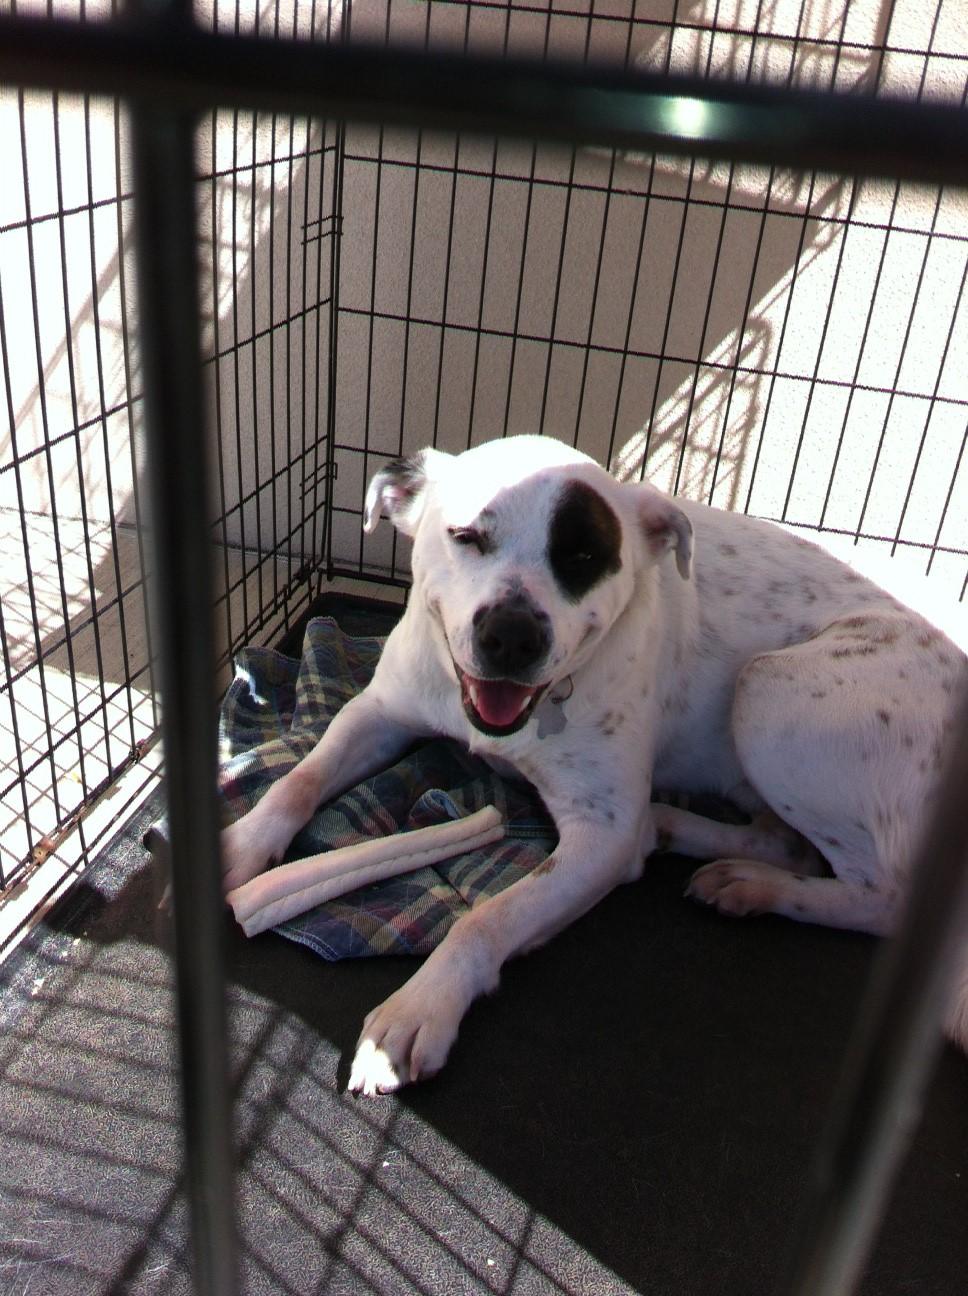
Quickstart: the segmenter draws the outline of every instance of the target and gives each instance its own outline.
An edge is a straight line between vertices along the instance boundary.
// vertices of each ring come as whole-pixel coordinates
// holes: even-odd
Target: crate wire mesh
[[[106,825],[91,831],[83,815],[146,750],[156,725],[143,593],[144,572],[132,418],[134,366],[127,322],[124,165],[119,109],[86,101],[66,112],[56,96],[30,96],[5,90],[2,101],[5,176],[0,253],[0,347],[5,383],[7,425],[0,474],[4,548],[2,597],[4,774],[0,798],[0,884],[14,892],[34,865],[44,865],[42,882],[28,887],[29,903],[42,904],[73,861],[92,849]],[[77,844],[66,860],[59,855],[76,824]]]
[[[513,431],[542,430],[570,439],[626,476],[647,473],[663,487],[811,530],[905,558],[955,603],[966,593],[965,389],[957,358],[964,351],[965,218],[963,196],[905,185],[423,132],[216,110],[198,135],[198,206],[209,309],[204,322],[218,488],[212,514],[219,569],[220,667],[244,642],[270,642],[308,606],[321,572],[406,584],[406,553],[384,533],[363,541],[359,513],[366,477],[385,459],[432,442],[450,450]],[[125,119],[117,103],[4,90],[5,197],[0,234],[0,334],[8,429],[0,476],[5,558],[2,597],[4,767],[0,789],[0,883],[7,898],[0,940],[8,941],[89,856],[158,772],[150,753],[158,731],[137,471],[138,359],[130,331],[130,185]],[[931,16],[827,9],[625,8],[390,2],[344,9],[280,0],[271,8],[214,9],[204,17],[219,30],[533,54],[875,92],[885,87],[965,99],[964,56],[945,44],[942,5]]]
[[[144,531],[145,506],[139,492],[141,389],[133,317],[132,188],[128,121],[118,102],[4,88],[0,102],[6,183],[0,201],[0,350],[6,399],[5,447],[0,462],[0,514],[4,559],[0,587],[2,773],[0,782],[0,949],[8,947],[157,781],[159,716],[152,665]],[[244,642],[273,642],[307,606],[321,548],[327,407],[330,312],[336,261],[332,256],[339,126],[219,110],[198,130],[198,213],[207,302],[203,325],[219,492],[211,513],[217,557],[220,679],[227,683],[231,656]],[[253,26],[267,34],[327,38],[315,5],[277,5],[268,19],[256,11]],[[221,29],[236,30],[240,15],[215,11],[209,19]],[[97,13],[71,6],[61,12],[94,21]]]
[[[382,461],[430,442],[451,450],[515,431],[542,430],[571,440],[626,476],[647,474],[661,486],[818,533],[849,557],[884,552],[948,601],[948,629],[968,582],[964,386],[966,225],[963,195],[936,188],[614,152],[216,110],[198,134],[198,209],[207,300],[204,323],[217,483],[212,522],[219,574],[220,667],[244,642],[271,642],[305,610],[324,573],[406,585],[406,553],[383,531],[363,541],[359,518],[365,479]],[[116,102],[4,90],[5,191],[0,237],[0,331],[8,429],[0,473],[5,558],[2,597],[4,775],[0,795],[0,886],[19,903],[7,938],[89,855],[157,770],[148,755],[157,733],[138,478],[139,364],[131,332],[130,182],[125,118]],[[281,1],[263,9],[214,8],[203,17],[218,30],[608,61],[656,70],[965,101],[965,68],[955,8],[897,6],[553,6],[387,3],[342,7]],[[124,795],[105,797],[132,768]]]
[[[899,556],[960,599],[965,583],[964,511],[951,506],[960,482],[965,423],[957,361],[965,260],[963,197],[942,191],[731,164],[711,164],[352,127],[347,140],[344,215],[354,234],[343,238],[333,555],[351,553],[366,570],[407,573],[384,536],[359,539],[359,498],[375,452],[395,454],[430,440],[450,450],[511,431],[539,429],[571,440],[625,475],[647,474],[663,487]],[[415,6],[389,6],[387,30],[432,42],[614,59],[641,67],[854,90],[965,97],[964,57],[938,45],[945,11],[926,12],[916,48],[910,11],[822,7],[678,7],[665,23],[656,13],[626,21],[596,5],[583,12],[511,7],[440,6],[420,33]],[[361,408],[367,433],[362,445],[354,428]]]

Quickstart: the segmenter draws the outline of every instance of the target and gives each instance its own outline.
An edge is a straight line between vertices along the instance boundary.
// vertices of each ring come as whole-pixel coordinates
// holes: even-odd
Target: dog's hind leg
[[[768,809],[756,814],[749,823],[740,825],[722,822],[660,802],[653,802],[652,810],[660,851],[706,860],[717,860],[725,857],[750,859],[806,875],[822,876],[828,871],[820,854],[804,837]]]
[[[897,663],[889,656],[894,642],[852,647],[848,655],[823,634],[806,643],[752,659],[738,678],[732,720],[736,751],[747,780],[769,807],[821,853],[834,877],[804,876],[805,870],[789,871],[749,850],[723,851],[723,857],[695,874],[688,893],[728,914],[778,913],[799,921],[886,935],[895,928],[905,874],[922,815],[927,784],[918,769],[918,756],[934,740],[930,706],[915,707],[891,691]]]
[[[749,825],[726,824],[664,804],[654,804],[653,811],[661,850],[715,861],[694,873],[685,894],[733,917],[775,912],[798,921],[884,934],[890,927],[892,906],[883,893],[862,885],[851,886],[832,877],[823,856],[800,834],[769,811],[755,817]]]
[[[774,913],[797,921],[881,935],[889,935],[895,926],[897,893],[843,881],[835,877],[810,877],[755,860],[741,859],[721,859],[698,870],[690,881],[686,894],[714,907],[721,913],[733,916]]]

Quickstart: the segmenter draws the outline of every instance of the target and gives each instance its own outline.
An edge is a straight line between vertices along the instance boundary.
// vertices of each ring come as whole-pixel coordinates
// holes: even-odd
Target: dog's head
[[[477,729],[494,737],[513,733],[524,727],[544,691],[582,666],[624,610],[637,587],[670,551],[682,577],[689,578],[693,529],[673,501],[645,483],[620,484],[587,456],[549,438],[525,436],[490,442],[453,457],[432,449],[387,465],[371,482],[366,499],[363,527],[371,532],[383,514],[413,540],[414,599],[435,619],[459,682],[465,714]]]

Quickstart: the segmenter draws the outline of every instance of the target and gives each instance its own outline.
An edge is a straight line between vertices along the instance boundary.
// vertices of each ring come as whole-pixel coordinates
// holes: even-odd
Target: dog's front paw
[[[457,1034],[461,1014],[443,1000],[424,995],[409,982],[366,1017],[357,1046],[348,1086],[350,1091],[370,1095],[390,1093],[408,1083],[431,1077],[442,1068]]]
[[[220,849],[222,865],[222,891],[226,894],[245,884],[277,862],[272,843],[265,839],[257,824],[247,815],[222,831],[220,841]]]
[[[739,917],[775,911],[778,900],[778,888],[782,880],[782,873],[773,866],[754,861],[725,859],[706,865],[694,873],[686,890],[686,896],[716,908],[719,913]]]

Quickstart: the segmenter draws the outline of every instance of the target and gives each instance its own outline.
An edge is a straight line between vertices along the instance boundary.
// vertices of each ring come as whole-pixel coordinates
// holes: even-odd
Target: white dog
[[[541,868],[464,915],[409,981],[365,1019],[349,1086],[368,1094],[388,1091],[440,1070],[474,997],[494,989],[504,960],[543,943],[620,883],[635,880],[656,846],[715,861],[694,874],[689,894],[729,914],[778,913],[797,920],[878,933],[891,932],[903,903],[909,865],[937,788],[955,696],[968,681],[967,659],[938,630],[822,551],[768,524],[666,496],[647,484],[619,483],[588,457],[549,438],[519,437],[485,444],[454,457],[431,449],[379,471],[366,496],[365,528],[371,531],[383,513],[413,540],[413,594],[368,687],[336,716],[317,748],[222,837],[227,890],[275,862],[319,805],[388,763],[420,735],[449,735],[495,764],[511,767],[535,785],[557,826],[559,845]],[[722,794],[754,817],[749,827],[723,824],[650,801],[653,788]],[[949,1021],[950,1033],[968,1047],[968,977]]]

